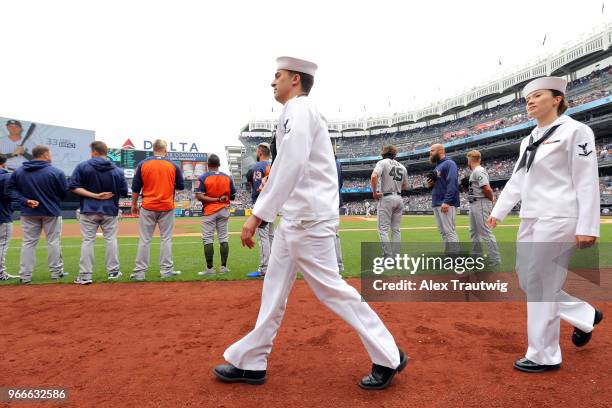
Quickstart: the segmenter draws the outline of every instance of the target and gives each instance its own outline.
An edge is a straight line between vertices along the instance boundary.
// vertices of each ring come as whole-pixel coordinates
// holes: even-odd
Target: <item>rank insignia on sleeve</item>
[[[291,130],[291,128],[289,126],[289,119],[286,119],[284,125],[284,127],[285,133],[289,133]]]
[[[581,148],[583,152],[578,154],[581,156],[585,156],[585,157],[589,156],[592,152],[592,150],[588,151],[587,152],[587,148],[588,142],[583,143],[585,144],[577,144],[579,145],[577,146]]]

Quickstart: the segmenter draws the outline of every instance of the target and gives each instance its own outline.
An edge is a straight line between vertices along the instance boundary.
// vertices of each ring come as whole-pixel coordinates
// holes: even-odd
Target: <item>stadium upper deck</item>
[[[612,42],[612,29],[609,28],[578,43],[550,57],[491,83],[475,88],[471,91],[421,110],[403,113],[397,113],[387,117],[369,118],[335,122],[329,121],[330,135],[334,138],[338,155],[347,171],[358,170],[359,164],[378,159],[379,148],[386,143],[393,143],[399,146],[402,160],[412,160],[422,158],[429,145],[435,142],[444,142],[448,148],[462,148],[472,141],[481,145],[498,141],[509,134],[521,138],[532,125],[525,114],[524,102],[519,92],[523,85],[532,78],[544,75],[554,75],[565,76],[570,82],[567,96],[572,108],[567,114],[578,115],[578,119],[587,120],[593,119],[592,110],[602,110],[601,106],[612,105],[612,50],[609,46]],[[239,138],[247,148],[246,156],[250,154],[253,146],[262,141],[270,139],[275,125],[275,121],[254,121],[244,127]],[[511,150],[499,153],[511,153]]]

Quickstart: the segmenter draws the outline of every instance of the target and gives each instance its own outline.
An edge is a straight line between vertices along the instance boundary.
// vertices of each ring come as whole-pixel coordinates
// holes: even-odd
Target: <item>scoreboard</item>
[[[137,167],[138,163],[153,155],[152,151],[137,150],[117,149],[109,149],[107,157],[111,161],[121,168],[128,169],[134,169]]]
[[[172,161],[181,169],[185,180],[195,180],[208,170],[207,162],[208,156],[206,153],[200,153],[176,152],[170,151],[165,158]],[[133,178],[137,167],[140,162],[152,156],[154,152],[150,151],[127,149],[108,149],[107,158],[117,166],[125,171],[124,173],[127,178]]]
[[[137,165],[142,161],[153,155],[152,151],[126,149],[109,149],[107,156],[109,160],[116,164],[119,167],[125,169],[136,169]],[[169,152],[168,153],[167,158],[172,161],[180,167],[183,163],[206,163],[208,158],[206,153]]]

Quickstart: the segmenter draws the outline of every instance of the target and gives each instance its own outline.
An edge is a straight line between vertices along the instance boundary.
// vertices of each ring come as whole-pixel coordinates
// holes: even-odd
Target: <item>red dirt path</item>
[[[381,392],[365,392],[355,384],[370,369],[368,357],[355,333],[317,301],[303,280],[297,282],[289,300],[286,316],[270,359],[268,381],[264,386],[232,385],[216,382],[211,372],[212,366],[222,362],[223,350],[253,326],[258,311],[261,282],[136,283],[100,284],[83,287],[68,285],[3,286],[0,314],[0,386],[57,386],[69,388],[69,404],[17,404],[13,406],[126,407],[331,407],[406,407],[559,407],[570,406],[609,407],[612,401],[612,333],[605,319],[590,344],[580,351],[570,344],[570,326],[562,324],[562,343],[564,363],[560,371],[534,375],[517,372],[510,365],[526,351],[525,308],[523,303],[404,303],[373,304],[411,360],[389,389]],[[608,319],[612,319],[612,303],[599,303]],[[359,280],[350,280],[357,287]]]

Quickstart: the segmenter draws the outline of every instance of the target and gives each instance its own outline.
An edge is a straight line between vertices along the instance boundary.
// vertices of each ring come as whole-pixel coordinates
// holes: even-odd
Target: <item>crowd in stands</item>
[[[372,199],[373,200],[365,200],[348,202],[344,204],[345,211],[345,215],[365,215],[369,213],[369,215],[376,215],[376,201]]]
[[[235,198],[231,203],[231,208],[236,209],[243,209],[252,208],[253,206],[252,202],[251,193],[249,190],[238,187],[237,186],[237,190]]]
[[[370,156],[378,156],[383,145],[388,144],[393,144],[397,146],[400,152],[412,151],[418,149],[427,148],[434,143],[442,143],[508,127],[528,121],[525,111],[525,101],[521,98],[487,109],[475,112],[470,115],[457,119],[412,130],[376,135],[339,138],[337,142],[339,146],[337,153],[338,158],[350,158]],[[577,106],[612,94],[612,66],[597,70],[568,84],[567,98],[569,106]],[[245,137],[240,139],[247,148],[247,154],[251,153],[260,142],[269,141],[267,137]]]
[[[606,176],[600,178],[600,187],[601,203],[604,205],[612,205],[612,176]]]
[[[351,158],[378,155],[378,150],[385,144],[394,144],[402,151],[410,151],[427,147],[436,142],[446,142],[508,127],[528,121],[525,111],[525,102],[522,98],[488,109],[479,111],[462,118],[413,130],[379,135],[348,138],[341,139],[341,147],[337,153],[339,158]],[[570,106],[577,106],[612,94],[612,66],[605,69],[596,71],[575,81],[568,85],[567,99]]]
[[[175,201],[194,201],[195,199],[195,195],[193,191],[187,190],[183,190],[181,191],[176,191],[175,194]]]
[[[597,141],[596,145],[596,149],[598,160],[602,162],[604,161],[608,161],[612,160],[612,138],[606,138],[601,141]]]

